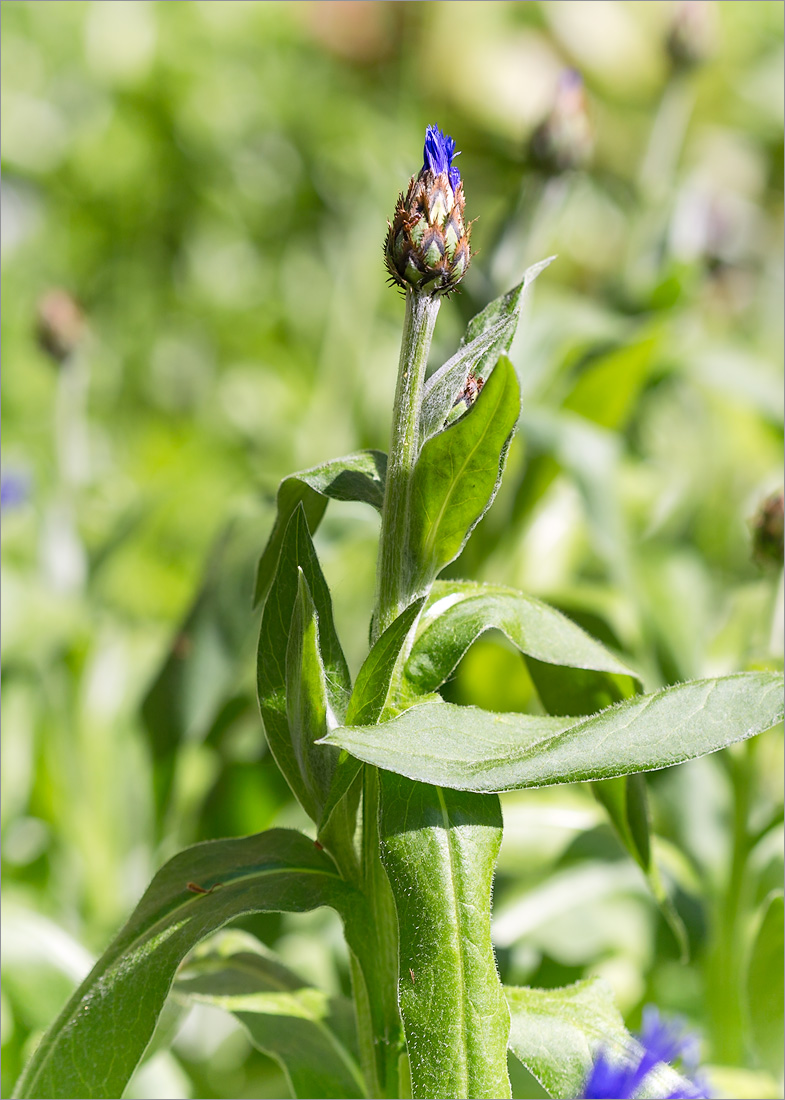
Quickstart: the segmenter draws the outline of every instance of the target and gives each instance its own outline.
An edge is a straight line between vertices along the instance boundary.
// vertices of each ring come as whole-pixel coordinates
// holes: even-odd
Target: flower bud
[[[434,126],[427,127],[424,151],[424,164],[417,177],[412,177],[406,194],[400,193],[393,222],[389,226],[385,247],[385,259],[392,281],[405,288],[413,288],[433,296],[452,292],[467,270],[470,259],[469,239],[471,228],[464,223],[464,196],[460,172],[452,163],[455,154],[455,141]]]
[[[673,67],[678,70],[687,70],[696,66],[707,59],[715,49],[716,31],[716,6],[708,0],[678,0],[673,9],[672,17],[666,39],[666,49]]]
[[[84,314],[75,299],[65,290],[57,288],[46,292],[38,303],[37,312],[37,335],[40,346],[58,363],[63,363],[76,349],[85,335],[86,325]]]
[[[772,566],[780,569],[783,564],[783,540],[785,507],[782,489],[772,494],[764,500],[752,522],[753,557],[763,567]]]
[[[529,155],[533,165],[552,175],[584,167],[590,159],[593,148],[593,134],[588,114],[582,76],[574,70],[566,70],[561,76],[549,113],[532,135],[529,145]]]

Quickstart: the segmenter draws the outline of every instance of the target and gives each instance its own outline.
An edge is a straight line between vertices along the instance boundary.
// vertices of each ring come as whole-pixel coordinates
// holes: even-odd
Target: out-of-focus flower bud
[[[785,508],[783,491],[781,490],[770,495],[761,505],[752,521],[753,557],[762,566],[773,566],[781,568],[783,564],[784,542],[784,520]]]
[[[582,76],[574,70],[566,70],[560,77],[552,106],[547,116],[534,132],[530,140],[529,155],[533,165],[552,175],[583,167],[590,159],[593,149],[593,133],[587,110]]]
[[[46,292],[38,303],[37,314],[37,337],[42,348],[60,364],[67,359],[76,349],[86,333],[86,324],[84,314],[75,300],[67,291],[58,288]]]
[[[406,195],[401,192],[385,243],[385,259],[392,281],[405,288],[410,287],[432,296],[446,294],[453,290],[464,276],[470,261],[470,225],[465,224],[463,186],[459,170],[451,163],[456,155],[454,140],[441,132],[437,126],[427,126],[424,152],[424,164],[417,177],[412,177]]]
[[[716,12],[712,0],[677,0],[666,39],[666,50],[675,69],[690,69],[705,60],[713,50],[716,31]]]

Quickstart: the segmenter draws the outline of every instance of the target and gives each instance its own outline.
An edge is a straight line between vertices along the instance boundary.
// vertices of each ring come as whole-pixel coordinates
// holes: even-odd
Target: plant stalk
[[[410,289],[406,293],[406,308],[393,415],[392,435],[387,469],[377,570],[376,605],[372,628],[372,641],[376,640],[411,601],[408,534],[411,479],[420,448],[419,422],[425,371],[434,327],[441,299]]]
[[[393,413],[392,436],[388,461],[377,567],[376,599],[372,627],[372,644],[406,607],[411,600],[408,537],[411,481],[420,446],[419,419],[427,360],[440,300],[409,288],[406,293],[406,308]],[[362,874],[364,889],[372,910],[377,951],[374,975],[369,975],[371,990],[354,974],[356,1008],[366,1076],[373,1096],[398,1096],[400,1064],[405,1048],[398,1006],[398,931],[395,904],[379,851],[379,783],[377,769],[364,765],[362,825]],[[368,997],[380,997],[382,1004],[371,1006]]]

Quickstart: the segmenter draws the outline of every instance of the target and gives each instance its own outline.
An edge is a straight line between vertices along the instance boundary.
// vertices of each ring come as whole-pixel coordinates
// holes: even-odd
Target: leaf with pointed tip
[[[412,478],[410,513],[410,566],[412,577],[411,591],[424,593],[440,570],[457,557],[473,529],[491,504],[499,485],[504,459],[520,410],[520,390],[515,372],[509,360],[502,357],[471,409],[461,420],[427,441],[421,449]]]
[[[312,691],[308,712],[311,720],[321,706],[333,713],[332,723],[343,720],[351,688],[348,670],[334,627],[330,594],[315,553],[301,503],[289,521],[282,543],[278,566],[263,612],[258,648],[257,681],[260,708],[271,752],[295,795],[312,818],[319,821],[338,753],[323,748],[304,750],[303,745],[311,739],[314,731],[303,731],[296,726],[303,716],[303,694]],[[325,758],[317,766],[314,759],[321,752]],[[287,675],[291,685],[287,701]],[[308,672],[303,672],[302,661],[308,664]],[[317,698],[323,690],[322,703]]]
[[[457,353],[429,377],[425,384],[420,419],[420,432],[423,442],[442,429],[464,384],[470,371],[480,378],[487,379],[500,356],[509,351],[516,333],[525,291],[535,279],[556,257],[552,256],[528,268],[521,282],[509,292],[494,300],[470,321]]]
[[[380,719],[384,714],[393,686],[396,669],[413,626],[425,602],[421,597],[408,606],[382,634],[370,651],[358,674],[349,704],[346,717],[347,724],[369,724]]]
[[[367,1094],[357,1061],[356,1036],[353,1007],[346,998],[331,998],[321,990],[310,985],[265,952],[245,950],[227,954],[207,954],[192,962],[174,987],[174,995],[186,1004],[194,1002],[212,1005],[233,1013],[242,1024],[256,1047],[278,1062],[287,1078],[294,1097],[361,1098]]]
[[[424,1098],[458,1097],[499,1098],[511,1096],[505,1057],[509,1028],[509,1015],[497,973],[490,935],[490,901],[493,872],[502,834],[501,808],[497,798],[458,793],[411,782],[399,776],[381,772],[380,838],[382,858],[395,898],[400,934],[400,1005],[410,1062],[413,1096]]]
[[[254,606],[258,605],[266,596],[272,583],[287,525],[297,506],[302,503],[311,533],[315,533],[330,499],[366,503],[381,511],[383,499],[387,457],[383,452],[366,449],[288,476],[280,484],[277,496],[277,515],[270,537],[257,567],[254,601]]]
[[[339,728],[328,734],[327,742],[341,746],[360,759],[414,780],[464,790],[491,792],[599,779],[663,768],[714,751],[768,729],[783,719],[782,675],[765,672],[747,672],[714,679],[681,683],[653,694],[634,697],[587,718],[492,713],[475,708],[428,702],[412,707],[391,720],[377,725]]]
[[[347,710],[346,722],[356,724],[369,724],[379,720],[385,712],[402,651],[425,600],[420,598],[407,607],[381,635],[368,654],[357,676]],[[345,750],[341,750],[322,813],[322,822],[326,823],[340,800],[349,789],[360,771],[362,764]]]
[[[299,773],[301,790],[297,796],[313,820],[320,821],[325,802],[337,764],[338,754],[315,743],[328,732],[328,711],[327,690],[319,643],[319,630],[316,610],[302,569],[298,567],[297,592],[292,617],[286,656],[286,713],[292,749]]]
[[[21,1077],[14,1095],[20,1098],[115,1098],[121,1096],[151,1037],[178,968],[185,955],[203,939],[241,914],[279,911],[300,912],[328,904],[343,916],[348,941],[362,963],[371,950],[365,929],[369,920],[365,898],[341,879],[332,861],[304,835],[291,830],[276,829],[250,837],[201,843],[178,854],[158,872],[131,917],[44,1036]],[[189,884],[199,888],[199,893],[189,891]]]
[[[550,1096],[562,1100],[583,1095],[586,1081],[597,1055],[602,1052],[611,1062],[638,1066],[642,1052],[641,1046],[629,1033],[615,1004],[610,986],[601,978],[591,978],[567,987],[547,990],[521,987],[504,987],[511,1015],[509,1049],[540,1083]],[[643,1089],[635,1096],[662,1097],[690,1087],[690,1083],[669,1066],[661,1063],[647,1076]]]
[[[434,584],[405,669],[407,679],[422,692],[434,691],[448,679],[473,642],[485,631],[494,628],[500,630],[524,654],[540,661],[576,669],[589,669],[629,676],[636,675],[609,651],[561,613],[538,600],[509,588],[472,582],[447,581]]]

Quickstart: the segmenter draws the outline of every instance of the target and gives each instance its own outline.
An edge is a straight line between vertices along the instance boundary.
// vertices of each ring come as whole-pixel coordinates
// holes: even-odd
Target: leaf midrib
[[[425,541],[424,548],[426,557],[432,557],[437,536],[446,512],[462,476],[464,471],[478,449],[484,441],[493,424],[494,416],[501,404],[507,387],[503,387],[500,391],[493,410],[489,410],[489,414],[485,425],[475,443],[467,453],[457,473],[453,474],[450,487],[437,514],[436,520],[430,524],[430,531]]]

